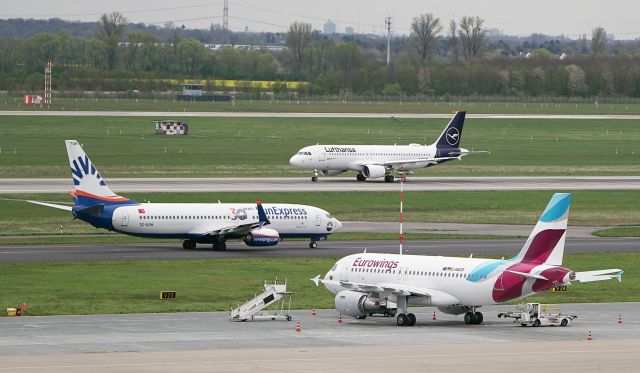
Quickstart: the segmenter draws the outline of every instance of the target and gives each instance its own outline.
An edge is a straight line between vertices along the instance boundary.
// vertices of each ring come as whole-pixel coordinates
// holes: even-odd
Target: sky
[[[382,34],[384,30],[384,18],[391,16],[393,33],[397,35],[408,34],[412,18],[420,14],[431,13],[440,18],[445,27],[453,19],[458,21],[463,16],[481,16],[489,29],[496,28],[508,35],[526,36],[535,33],[551,35],[564,35],[576,38],[585,33],[589,35],[594,27],[601,26],[618,39],[640,39],[640,22],[636,22],[640,9],[640,1],[634,0],[539,0],[531,1],[509,0],[454,0],[444,1],[410,0],[383,1],[379,0],[271,0],[267,1],[251,0],[229,0],[229,28],[235,31],[243,30],[280,32],[285,31],[291,22],[300,21],[311,23],[315,29],[322,30],[323,24],[329,19],[335,22],[339,31],[343,31],[348,25],[358,32]],[[222,24],[223,0],[185,0],[181,1],[171,0],[30,0],[25,3],[9,0],[0,0],[0,18],[32,18],[43,19],[57,17],[67,20],[96,21],[101,14],[116,11],[123,13],[130,22],[163,25],[169,21],[190,28],[208,28],[212,23]]]

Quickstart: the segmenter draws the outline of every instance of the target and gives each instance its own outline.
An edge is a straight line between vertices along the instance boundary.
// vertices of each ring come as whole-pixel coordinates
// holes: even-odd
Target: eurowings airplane
[[[290,158],[290,165],[296,168],[314,170],[314,176],[310,179],[316,183],[319,174],[326,176],[336,176],[348,171],[354,171],[358,172],[356,179],[360,181],[384,177],[385,182],[391,182],[395,179],[393,173],[394,169],[401,174],[405,174],[409,171],[434,166],[455,159],[461,160],[463,156],[469,155],[470,151],[459,147],[466,111],[459,111],[454,116],[434,143],[430,145],[411,144],[407,145],[316,145],[303,148]]]
[[[347,256],[337,261],[322,279],[319,275],[312,279],[318,287],[320,282],[335,295],[336,309],[342,314],[360,318],[374,314],[397,315],[397,326],[416,324],[416,316],[408,311],[408,305],[437,307],[441,311],[453,315],[464,314],[465,324],[480,324],[483,320],[482,314],[476,310],[481,306],[500,303],[548,290],[559,285],[570,285],[573,281],[586,282],[614,279],[621,281],[622,270],[616,269],[576,272],[562,266],[570,201],[570,193],[556,193],[551,199],[521,251],[514,258],[504,260],[450,257],[361,253]]]
[[[313,248],[317,247],[317,241],[324,240],[331,234],[340,230],[342,226],[341,222],[322,209],[313,206],[293,204],[275,204],[207,203],[140,203],[118,195],[111,191],[97,169],[76,140],[65,140],[75,191],[71,193],[75,206],[67,206],[35,201],[28,202],[73,212],[73,216],[96,227],[133,236],[159,238],[183,239],[183,249],[195,249],[197,243],[213,244],[213,250],[226,250],[226,239],[241,238],[247,246],[275,246],[283,238],[298,237],[310,239],[309,247]]]

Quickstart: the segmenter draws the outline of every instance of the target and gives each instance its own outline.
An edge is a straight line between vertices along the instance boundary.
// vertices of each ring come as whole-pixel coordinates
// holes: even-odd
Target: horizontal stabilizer
[[[623,272],[621,269],[607,269],[605,270],[600,270],[580,272],[576,272],[576,276],[575,280],[581,282],[590,282],[606,280],[617,279],[620,283]]]
[[[61,205],[43,202],[37,201],[27,200],[25,201],[34,204],[40,205],[53,208],[59,209],[61,210],[72,211],[72,207],[70,206]]]
[[[504,271],[510,273],[526,278],[530,278],[540,280],[548,280],[547,278],[541,275],[534,274],[530,273],[526,273],[507,269],[507,270]]]

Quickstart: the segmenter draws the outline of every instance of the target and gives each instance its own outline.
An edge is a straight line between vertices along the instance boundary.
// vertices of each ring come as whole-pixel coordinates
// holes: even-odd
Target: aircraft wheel
[[[318,177],[317,176],[313,176],[312,178],[311,176],[311,180],[312,182],[316,182],[318,181]]]
[[[403,313],[401,313],[397,315],[397,325],[400,326],[405,326],[409,324],[409,320],[407,316]]]
[[[317,244],[315,241],[313,241],[309,243],[309,248],[315,249],[315,247],[316,249],[318,245]]]
[[[534,327],[538,327],[542,324],[541,323],[539,319],[535,319],[537,320],[534,320],[533,325]]]
[[[196,247],[196,242],[192,240],[184,240],[182,244],[184,250],[194,250]]]
[[[392,175],[386,175],[384,178],[385,182],[388,182],[389,183],[394,181],[394,176]]]
[[[483,321],[483,314],[479,312],[476,312],[474,316],[475,320],[475,324],[481,324]]]
[[[407,314],[409,321],[408,325],[410,326],[414,326],[416,323],[416,318],[415,314],[411,313]]]
[[[366,177],[361,173],[358,173],[356,177],[357,181],[362,182],[366,181]]]
[[[362,320],[366,319],[367,315],[360,315],[362,316],[358,316],[355,318]]]
[[[226,249],[226,243],[224,242],[215,242],[213,245],[213,250],[218,251],[225,251]]]
[[[473,313],[471,312],[466,312],[464,318],[465,324],[469,325],[475,323],[475,317]]]

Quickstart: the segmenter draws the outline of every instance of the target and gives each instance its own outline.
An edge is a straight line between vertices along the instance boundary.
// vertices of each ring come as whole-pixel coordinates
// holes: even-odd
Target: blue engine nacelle
[[[245,236],[243,238],[244,243],[249,246],[274,246],[278,244],[280,240],[279,234],[276,230],[267,228],[257,228],[252,230]]]

